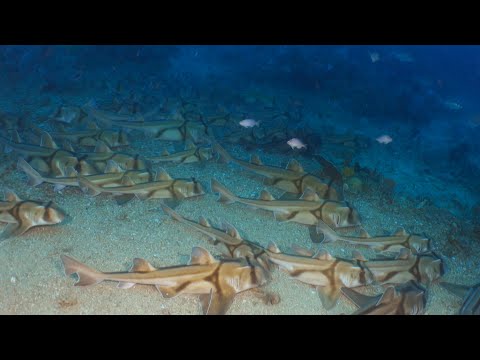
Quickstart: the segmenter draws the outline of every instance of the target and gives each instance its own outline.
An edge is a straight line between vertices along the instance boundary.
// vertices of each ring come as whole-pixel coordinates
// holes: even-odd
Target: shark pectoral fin
[[[275,179],[270,178],[266,178],[263,180],[263,184],[269,186],[271,186],[275,184]]]
[[[54,192],[59,192],[63,190],[66,186],[66,185],[59,184],[55,184],[54,187]]]
[[[284,212],[276,211],[274,213],[274,217],[276,221],[283,222],[289,221],[292,214],[293,213],[288,212]]]
[[[171,287],[165,286],[156,285],[157,290],[161,293],[164,298],[172,298],[178,295],[178,292],[176,288],[175,287]]]
[[[440,282],[440,286],[441,286],[453,294],[463,299],[466,297],[470,289],[470,287],[469,286],[461,285],[445,282]]]
[[[317,227],[314,225],[312,225],[308,227],[310,236],[310,240],[311,239],[313,243],[321,243],[324,241],[325,237],[323,233],[318,233],[317,231]]]
[[[227,287],[229,288],[223,289],[222,293],[213,292],[212,288],[209,294],[203,294],[199,296],[201,303],[204,316],[205,315],[225,315],[233,302],[236,293],[233,288]]]
[[[317,291],[322,303],[322,304],[326,310],[331,310],[336,304],[340,295],[340,290],[338,287],[330,286],[317,286]]]
[[[144,201],[142,200],[147,200],[150,196],[150,194],[146,193],[136,193],[134,196],[138,198],[138,199]]]
[[[122,194],[114,197],[118,205],[123,205],[127,203],[136,197],[135,196],[134,194]]]
[[[133,283],[123,282],[119,282],[117,286],[117,288],[122,289],[129,289],[135,286],[137,284]]]
[[[341,290],[344,295],[352,302],[358,307],[362,309],[367,308],[371,306],[374,306],[382,297],[382,295],[374,296],[369,296],[361,294],[349,288],[343,287],[342,286]]]
[[[0,235],[0,241],[8,239],[8,238],[16,236],[21,235],[27,231],[30,227],[30,226],[26,224],[10,223],[5,227],[5,228],[3,232]]]

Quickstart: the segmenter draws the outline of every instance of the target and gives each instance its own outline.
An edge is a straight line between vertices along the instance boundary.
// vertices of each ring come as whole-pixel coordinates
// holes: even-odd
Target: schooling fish
[[[264,190],[261,192],[260,199],[252,199],[242,198],[235,195],[223,185],[216,180],[212,178],[211,185],[212,192],[219,193],[219,197],[218,201],[227,204],[238,202],[256,208],[274,212],[275,220],[289,222],[291,221],[306,225],[317,225],[319,219],[336,228],[347,227],[351,227],[360,225],[360,217],[357,211],[345,203],[341,202],[320,199],[314,191],[307,189],[299,199],[295,200],[276,200],[268,191]]]
[[[385,236],[370,236],[364,229],[360,237],[341,235],[336,232],[322,220],[319,220],[317,224],[317,232],[324,234],[324,242],[329,242],[340,241],[347,242],[351,244],[365,245],[379,251],[387,251],[392,252],[399,251],[402,249],[410,249],[414,253],[423,253],[430,250],[430,240],[422,236],[409,234],[402,228],[398,229],[394,234]]]
[[[160,291],[165,298],[171,298],[181,294],[199,295],[204,315],[215,315],[226,314],[238,293],[259,287],[267,283],[267,278],[264,270],[260,267],[254,267],[247,264],[245,260],[217,260],[206,250],[200,247],[194,247],[188,265],[175,266],[156,269],[146,260],[136,258],[130,272],[101,272],[91,268],[66,255],[61,257],[67,276],[76,273],[79,279],[75,285],[82,286],[97,284],[103,281],[110,281],[119,282],[118,287],[125,289],[131,288],[136,284],[153,285]]]
[[[426,291],[427,290],[414,281],[396,286],[391,286],[387,287],[383,294],[373,296],[369,296],[361,294],[352,289],[342,287],[342,293],[359,308],[359,309],[351,315],[424,315],[427,300]]]
[[[241,121],[240,120],[239,125],[245,128],[250,128],[261,125],[260,124],[260,121],[256,121],[252,119],[245,119]]]
[[[287,273],[293,278],[304,283],[315,286],[325,309],[330,310],[335,306],[340,296],[342,287],[355,287],[367,285],[373,283],[374,279],[368,269],[363,265],[364,259],[356,255],[354,260],[349,260],[332,257],[328,252],[322,250],[315,254],[298,247],[295,251],[301,255],[290,255],[282,253],[272,241],[267,249],[267,253],[271,262],[279,266],[281,270]]]
[[[445,282],[440,282],[440,285],[447,290],[463,300],[463,304],[459,311],[459,315],[480,315],[480,283],[470,286],[456,284]]]
[[[383,135],[379,137],[375,140],[381,144],[385,144],[385,145],[390,143],[394,140],[388,135]]]
[[[302,148],[306,149],[307,147],[307,145],[302,142],[303,141],[297,138],[293,138],[289,140],[288,139],[287,144],[293,149],[302,149]]]
[[[64,212],[56,207],[50,201],[46,204],[40,202],[28,200],[21,200],[13,191],[6,191],[4,201],[0,201],[0,222],[4,222],[8,224],[4,230],[0,235],[0,241],[4,240],[10,237],[24,234],[31,228],[36,226],[51,225],[57,224],[63,221],[65,217]]]
[[[276,187],[290,193],[300,194],[304,193],[307,188],[309,188],[316,192],[319,197],[323,199],[333,200],[337,201],[341,199],[333,186],[334,179],[328,184],[324,183],[317,177],[304,171],[303,167],[294,159],[290,161],[285,169],[278,167],[264,165],[257,155],[252,155],[250,162],[237,159],[231,156],[220,144],[216,143],[213,147],[215,151],[219,154],[221,160],[227,163],[232,162],[246,169],[266,177],[264,184]]]

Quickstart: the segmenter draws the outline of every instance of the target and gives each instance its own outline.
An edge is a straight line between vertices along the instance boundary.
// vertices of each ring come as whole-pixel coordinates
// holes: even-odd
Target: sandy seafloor
[[[43,184],[33,189],[26,185],[26,176],[16,170],[14,154],[0,154],[0,177],[2,186],[16,191],[22,199],[54,200],[70,216],[65,222],[57,226],[33,228],[23,236],[9,239],[0,244],[0,314],[202,314],[197,296],[183,295],[165,300],[153,286],[137,286],[128,290],[118,289],[115,283],[107,282],[87,287],[74,287],[74,278],[65,276],[60,258],[60,254],[67,254],[101,271],[127,271],[135,257],[144,258],[157,267],[184,264],[188,261],[192,246],[203,246],[217,256],[218,251],[206,241],[206,237],[166,216],[160,209],[160,200],[134,201],[119,207],[109,194],[92,198],[87,197],[77,188],[69,188],[60,193],[53,193],[53,185]],[[200,198],[184,201],[176,208],[177,212],[189,219],[196,220],[202,215],[218,226],[224,220],[236,226],[244,237],[265,246],[271,241],[275,241],[282,251],[289,252],[291,244],[313,247],[307,227],[294,223],[280,223],[275,221],[271,213],[253,210],[241,204],[223,205],[216,201],[217,196],[210,192],[210,180],[215,177],[239,196],[257,197],[264,186],[257,176],[234,165],[226,165],[211,161],[205,166],[197,164],[176,165],[172,164],[154,165],[154,170],[162,166],[174,177],[196,177],[204,186],[208,194]],[[434,250],[443,255],[448,269],[445,280],[465,284],[478,283],[480,257],[474,255],[478,249],[447,255],[443,251],[448,248],[447,235],[453,221],[462,226],[462,219],[432,205],[417,209],[413,200],[404,199],[388,204],[377,194],[353,194],[346,192],[346,198],[360,211],[364,227],[372,234],[381,234],[385,231],[393,231],[399,226],[403,226],[410,232],[428,234],[433,240]],[[249,291],[238,294],[228,314],[349,314],[356,308],[343,296],[332,311],[325,311],[314,289],[291,278],[275,269],[272,282],[265,288],[280,295],[280,304],[268,305]],[[426,314],[455,314],[462,302],[434,283],[429,294]],[[335,256],[349,257],[354,249],[358,249],[368,258],[373,258],[376,253],[366,248],[355,247],[342,243],[324,245]],[[141,150],[144,155],[154,154],[165,146],[162,142],[144,141],[138,136],[132,147]],[[279,165],[286,163],[290,157],[281,155],[260,154],[265,164]],[[247,159],[249,154],[237,146],[226,145],[227,149],[240,158]],[[319,166],[313,161],[299,158],[307,170],[313,171]],[[268,188],[275,197],[283,192],[274,188]],[[370,287],[366,293],[378,293],[382,289]]]

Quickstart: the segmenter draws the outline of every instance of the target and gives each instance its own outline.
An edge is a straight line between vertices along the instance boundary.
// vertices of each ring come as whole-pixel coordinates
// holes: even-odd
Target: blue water
[[[261,120],[260,126],[253,128],[257,135],[281,128],[285,137],[267,143],[260,139],[235,145],[244,150],[243,159],[256,152],[312,162],[318,154],[330,160],[344,176],[343,181],[349,184],[349,178],[357,177],[374,192],[382,191],[382,201],[386,203],[409,204],[409,212],[429,206],[444,210],[477,232],[461,235],[468,241],[477,241],[480,218],[480,108],[478,97],[480,86],[480,46],[381,46],[377,45],[305,46],[199,46],[0,46],[0,133],[9,138],[14,128],[27,139],[32,138],[28,123],[32,123],[45,130],[56,131],[58,125],[51,117],[62,106],[83,106],[87,104],[99,109],[138,116],[161,105],[170,115],[179,109],[179,99],[203,102],[201,116],[208,117],[217,114],[231,114],[236,123],[216,127],[212,130],[217,138],[229,143],[228,136],[237,132],[247,135],[252,131],[238,126],[238,120],[247,119]],[[286,141],[295,136],[306,145],[306,149],[292,149]],[[392,142],[382,143],[378,138],[387,134]],[[349,139],[335,143],[342,135]],[[15,120],[6,121],[9,116]]]

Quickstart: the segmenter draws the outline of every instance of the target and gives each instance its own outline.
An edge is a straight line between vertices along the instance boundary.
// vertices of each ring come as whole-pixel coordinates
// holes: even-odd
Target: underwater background
[[[131,45],[66,45],[24,46],[4,45],[0,47],[0,135],[12,142],[16,131],[24,143],[42,145],[40,132],[57,133],[93,129],[84,118],[91,117],[99,128],[120,129],[114,122],[107,125],[84,109],[97,109],[136,121],[148,121],[146,114],[158,112],[160,119],[175,119],[178,113],[186,120],[209,125],[208,136],[193,138],[195,144],[213,145],[205,138],[213,137],[234,157],[248,162],[252,155],[259,155],[263,164],[284,168],[294,158],[308,173],[328,177],[346,202],[360,213],[362,226],[374,235],[390,233],[401,225],[410,234],[421,234],[431,240],[432,250],[441,257],[446,269],[444,279],[452,283],[474,285],[480,277],[480,141],[480,108],[477,95],[480,84],[480,46],[294,45]],[[134,199],[119,206],[108,193],[93,197],[74,186],[55,191],[49,183],[29,185],[25,174],[17,169],[18,151],[6,148],[0,155],[0,186],[13,191],[21,198],[56,203],[68,216],[60,225],[40,227],[0,242],[0,314],[73,314],[200,314],[197,297],[181,296],[166,300],[154,288],[140,287],[124,291],[105,284],[77,289],[65,274],[59,256],[66,254],[104,271],[127,271],[133,258],[146,258],[157,267],[188,263],[193,246],[204,247],[216,256],[219,252],[201,234],[180,225],[163,212],[158,199]],[[309,228],[297,223],[277,221],[268,211],[253,210],[241,204],[223,205],[209,186],[214,178],[238,196],[255,200],[265,188],[277,199],[285,192],[236,164],[226,164],[213,157],[195,162],[154,162],[150,165],[157,173],[164,169],[172,178],[193,179],[203,185],[205,196],[176,202],[175,211],[196,222],[201,215],[215,224],[232,223],[243,236],[266,247],[272,240],[285,253],[293,243],[313,250],[323,245],[334,257],[348,257],[357,249],[368,259],[377,257],[374,250],[340,242],[317,244]],[[241,291],[227,313],[238,314],[338,314],[354,312],[355,306],[342,296],[335,308],[326,311],[315,290],[279,271],[274,271],[266,289],[275,296],[276,302]],[[157,157],[166,149],[172,154],[184,150],[185,141],[155,139],[150,133],[127,128],[128,146],[116,150],[148,158]],[[429,289],[426,314],[456,314],[463,301],[434,283]],[[378,284],[365,290],[370,295],[382,293],[384,288]],[[72,145],[75,152],[87,151],[80,143]],[[290,139],[298,139],[301,146],[291,146]],[[241,125],[241,120],[254,120],[252,124]],[[57,145],[65,144],[53,136]]]

